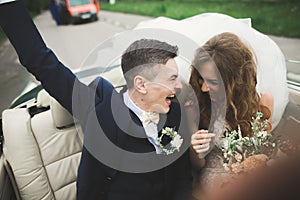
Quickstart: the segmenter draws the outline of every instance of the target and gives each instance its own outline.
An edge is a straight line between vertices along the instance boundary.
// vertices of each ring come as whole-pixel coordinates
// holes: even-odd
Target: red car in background
[[[99,2],[98,0],[63,0],[61,3],[60,11],[59,12],[61,17],[62,24],[72,24],[84,21],[97,21],[98,19],[98,15],[100,11],[100,7]]]

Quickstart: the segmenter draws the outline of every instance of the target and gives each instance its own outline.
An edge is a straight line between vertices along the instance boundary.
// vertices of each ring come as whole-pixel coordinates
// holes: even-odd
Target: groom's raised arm
[[[55,55],[46,45],[26,9],[22,0],[7,2],[10,0],[0,0],[0,24],[12,44],[17,52],[21,64],[39,80],[48,93],[56,99],[72,114],[72,103],[75,98],[77,106],[83,106],[81,112],[86,111],[88,103],[94,102],[95,98],[88,98],[93,96],[91,90],[85,85],[79,82],[75,75],[57,59]],[[74,84],[76,81],[76,86],[74,89]],[[73,94],[73,88],[75,92]]]

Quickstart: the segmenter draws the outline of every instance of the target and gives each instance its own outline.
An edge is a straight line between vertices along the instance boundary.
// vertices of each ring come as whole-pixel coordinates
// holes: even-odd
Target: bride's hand
[[[213,137],[215,137],[215,134],[211,133],[208,133],[208,130],[197,130],[191,137],[191,144],[195,152],[199,154],[202,153],[206,153],[210,148],[210,143]]]

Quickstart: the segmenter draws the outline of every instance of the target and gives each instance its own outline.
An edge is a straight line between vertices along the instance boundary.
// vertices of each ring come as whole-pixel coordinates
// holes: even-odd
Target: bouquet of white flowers
[[[226,135],[225,142],[221,149],[223,153],[224,161],[224,166],[225,170],[233,173],[248,172],[261,166],[265,166],[269,160],[277,155],[279,148],[278,149],[279,140],[271,134],[268,134],[265,130],[269,121],[267,120],[262,121],[261,118],[264,115],[260,112],[258,112],[252,123],[253,137],[243,137],[239,126],[238,131],[234,130],[235,131],[227,132]]]

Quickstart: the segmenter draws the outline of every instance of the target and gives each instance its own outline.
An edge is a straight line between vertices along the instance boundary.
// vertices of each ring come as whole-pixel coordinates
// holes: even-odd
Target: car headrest
[[[50,103],[50,108],[54,124],[57,128],[61,128],[74,124],[74,120],[72,115],[53,98],[51,96]]]
[[[52,97],[44,90],[42,90],[38,93],[37,98],[37,106],[40,107],[46,107],[50,106],[50,108],[53,120],[54,126],[57,128],[62,128],[74,124],[74,121],[73,116]]]
[[[50,106],[50,101],[51,97],[45,90],[41,90],[37,95],[37,102],[36,106],[39,107],[46,107]]]

